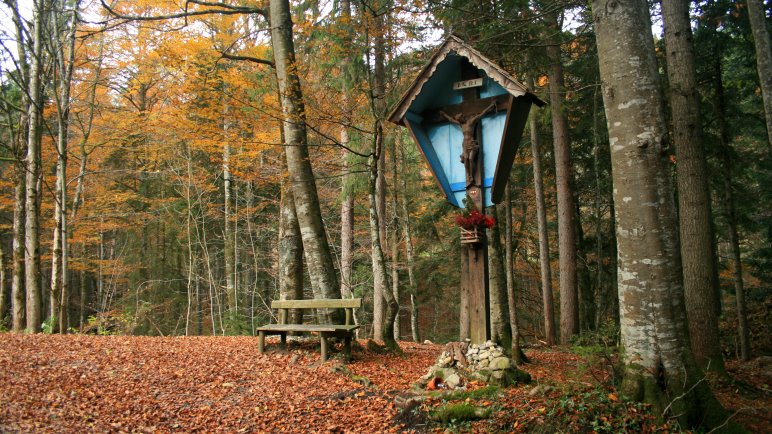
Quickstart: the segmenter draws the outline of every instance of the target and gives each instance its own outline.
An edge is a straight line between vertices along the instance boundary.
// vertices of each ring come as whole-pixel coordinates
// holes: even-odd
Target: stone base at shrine
[[[429,370],[416,384],[416,388],[431,390],[464,388],[469,381],[475,381],[507,387],[530,382],[530,374],[518,369],[516,363],[504,353],[504,348],[491,341],[477,345],[466,342],[455,342],[447,344],[435,363]]]

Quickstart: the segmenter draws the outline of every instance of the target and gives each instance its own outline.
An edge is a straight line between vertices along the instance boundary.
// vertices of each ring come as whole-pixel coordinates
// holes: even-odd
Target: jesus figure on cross
[[[452,116],[449,115],[443,111],[439,111],[439,114],[449,122],[458,125],[461,129],[463,136],[463,147],[460,159],[464,165],[466,174],[466,186],[469,187],[473,185],[477,173],[480,144],[476,138],[476,127],[479,120],[496,108],[496,103],[494,102],[480,113],[472,116],[462,112]]]

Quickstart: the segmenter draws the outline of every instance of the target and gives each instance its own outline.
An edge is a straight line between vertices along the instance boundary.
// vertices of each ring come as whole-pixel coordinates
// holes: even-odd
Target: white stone
[[[504,370],[509,368],[513,365],[512,364],[509,358],[505,357],[500,357],[493,359],[490,363],[490,365],[491,369],[496,370]]]
[[[460,376],[454,373],[450,375],[444,379],[444,382],[449,389],[454,389],[459,386],[461,380]]]

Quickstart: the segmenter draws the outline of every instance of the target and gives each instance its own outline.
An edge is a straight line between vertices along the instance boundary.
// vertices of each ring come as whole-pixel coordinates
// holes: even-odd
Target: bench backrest
[[[270,306],[275,309],[308,309],[331,308],[360,308],[362,303],[362,298],[355,298],[353,299],[318,299],[296,300],[273,300]]]
[[[353,315],[353,308],[361,308],[362,298],[357,298],[353,299],[319,299],[297,300],[272,300],[271,307],[279,310],[279,324],[287,324],[287,313],[288,309],[332,309],[345,308],[345,325],[352,325]]]

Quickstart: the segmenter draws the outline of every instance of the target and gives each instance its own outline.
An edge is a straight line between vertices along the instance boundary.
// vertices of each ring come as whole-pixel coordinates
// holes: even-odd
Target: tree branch
[[[229,54],[225,52],[221,52],[221,57],[228,60],[247,61],[255,63],[267,65],[273,68],[275,65],[273,61],[258,58],[249,56],[235,55]]]
[[[184,5],[183,12],[163,15],[149,16],[126,15],[118,12],[107,4],[104,0],[99,0],[102,6],[108,13],[117,18],[125,20],[136,21],[160,21],[179,18],[184,18],[187,25],[187,17],[219,14],[224,15],[247,14],[258,14],[267,18],[267,13],[265,9],[254,7],[231,5],[220,2],[213,2],[197,0],[187,0]],[[190,4],[213,8],[215,9],[207,9],[191,11],[188,9]]]

